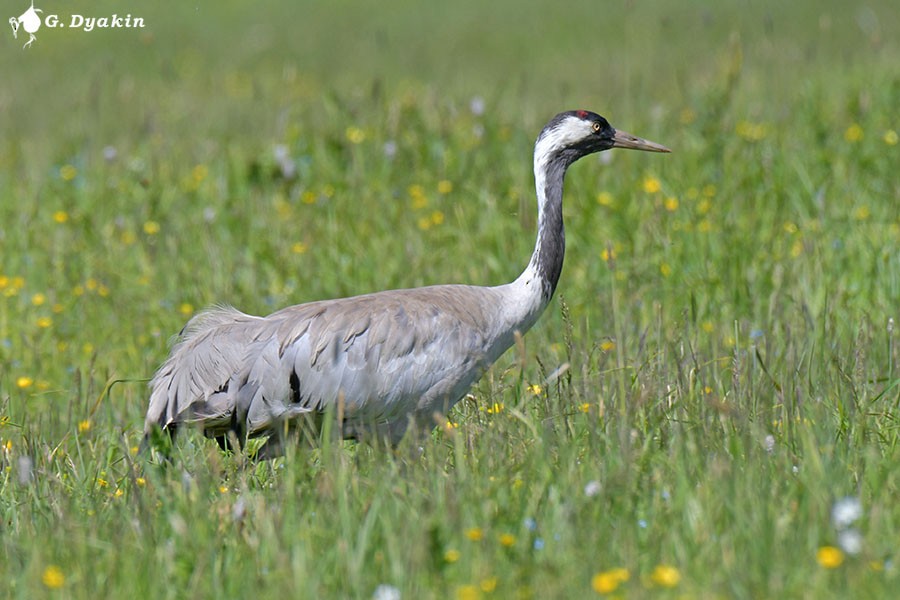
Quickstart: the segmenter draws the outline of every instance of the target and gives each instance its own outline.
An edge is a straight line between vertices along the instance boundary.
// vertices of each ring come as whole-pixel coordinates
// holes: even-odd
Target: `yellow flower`
[[[445,195],[451,193],[453,189],[453,185],[451,181],[447,180],[442,180],[438,182],[437,189],[439,193]]]
[[[150,235],[154,235],[159,233],[160,229],[160,225],[157,221],[149,220],[144,223],[143,228],[145,234]]]
[[[66,164],[60,168],[59,172],[61,177],[65,181],[70,181],[74,179],[77,175],[77,170],[74,166],[70,164]]]
[[[194,311],[193,305],[187,302],[183,302],[179,307],[179,311],[182,315],[187,316],[191,315]]]
[[[604,340],[600,345],[600,349],[604,352],[609,352],[615,349],[616,345],[614,341],[610,340]]]
[[[505,407],[504,404],[495,402],[485,410],[489,414],[497,414],[503,411]]]
[[[143,487],[147,484],[145,478],[141,477],[137,477],[135,481],[136,483],[139,487]]]
[[[737,135],[748,141],[758,141],[764,139],[768,133],[768,129],[765,124],[757,123],[753,123],[746,121],[739,121],[734,129]]]
[[[79,433],[84,433],[89,432],[92,426],[92,423],[90,419],[84,419],[79,422],[77,427]]]
[[[31,302],[35,306],[40,306],[46,303],[46,296],[42,293],[37,293],[32,296]]]
[[[646,193],[651,194],[658,193],[661,189],[661,182],[656,177],[648,176],[644,178],[642,185],[643,189]]]
[[[0,446],[4,451],[8,453],[11,452],[13,445],[11,440],[8,440],[1,445]]]
[[[49,316],[39,317],[36,321],[36,325],[40,328],[49,328],[52,324],[52,320]]]
[[[318,197],[316,193],[311,190],[306,190],[301,196],[301,201],[305,204],[311,204],[315,203]]]
[[[679,206],[679,201],[677,197],[673,196],[666,197],[664,204],[665,208],[670,212],[674,212]]]
[[[108,486],[108,482],[107,480],[100,477],[99,476],[96,480],[96,484],[100,487],[104,488]]]
[[[461,557],[461,553],[457,550],[453,549],[448,549],[444,554],[444,558],[445,562],[450,563],[454,563],[458,561]]]
[[[433,211],[430,217],[432,224],[437,226],[443,223],[445,217],[442,211],[437,210]]]
[[[209,171],[207,165],[199,164],[194,167],[191,174],[194,184],[197,185],[207,178]]]
[[[499,536],[499,542],[502,546],[506,547],[510,547],[514,545],[516,541],[516,537],[513,535],[508,533],[504,533]]]
[[[658,586],[668,588],[673,588],[677,586],[681,578],[680,572],[673,566],[661,564],[656,566],[651,574],[650,578],[653,583]]]
[[[26,376],[19,376],[16,381],[16,385],[21,389],[25,389],[30,387],[34,382],[33,378]]]
[[[616,568],[614,569],[598,573],[593,576],[591,582],[592,589],[599,594],[608,594],[616,591],[621,584],[628,581],[630,577],[629,571],[624,568]]]
[[[613,203],[613,196],[608,192],[604,191],[597,194],[597,201],[600,205],[605,206],[611,206]]]
[[[715,196],[717,191],[716,186],[712,184],[708,184],[703,187],[702,191],[702,195],[706,198],[711,198]]]
[[[484,536],[482,529],[474,527],[466,530],[465,535],[469,540],[476,542],[482,540]]]
[[[583,413],[589,413],[591,408],[591,404],[587,402],[586,402],[579,405],[579,410]]]
[[[345,134],[347,140],[353,144],[360,144],[366,140],[366,134],[364,130],[358,127],[351,126],[346,129]]]
[[[895,130],[889,129],[884,132],[883,139],[884,143],[891,146],[897,145],[898,141],[898,134]]]
[[[865,205],[863,205],[854,210],[854,218],[859,221],[863,221],[868,219],[871,214],[869,207]]]
[[[532,394],[536,395],[540,395],[542,392],[542,386],[538,384],[532,384],[527,387],[527,391]]]
[[[445,424],[445,428],[448,430],[456,429],[460,426],[458,422],[454,422],[447,420]]]
[[[483,592],[487,593],[491,593],[496,589],[498,581],[497,577],[490,577],[485,579],[480,582],[480,587]]]
[[[424,208],[429,203],[423,186],[416,184],[408,186],[408,194],[411,200],[411,207],[418,210]]]
[[[862,127],[859,124],[853,123],[845,130],[844,134],[844,138],[847,142],[854,143],[861,141],[863,139],[864,135]]]
[[[456,600],[477,600],[482,597],[480,591],[475,585],[466,585],[456,588]]]
[[[116,498],[118,498],[124,495],[124,490],[123,492],[122,488],[116,488],[116,489],[113,495]]]
[[[301,254],[305,253],[308,249],[307,243],[299,242],[295,242],[291,248],[292,252],[296,254]]]
[[[69,216],[67,212],[63,210],[59,210],[53,213],[53,219],[56,223],[61,224],[65,223],[69,220]]]
[[[662,263],[661,263],[659,268],[660,272],[663,277],[669,277],[671,274],[672,270],[669,264],[664,262]]]
[[[615,250],[612,248],[604,248],[601,252],[601,259],[606,262],[607,262],[616,258]]]
[[[61,569],[55,565],[49,565],[44,570],[42,576],[42,581],[45,586],[50,589],[58,589],[62,588],[65,582],[65,577]]]
[[[685,107],[680,113],[679,116],[679,120],[681,124],[687,125],[692,123],[696,118],[696,114],[694,110],[689,107]]]
[[[840,549],[832,546],[822,546],[817,550],[816,559],[819,565],[827,569],[834,569],[840,566],[844,560],[844,554]]]

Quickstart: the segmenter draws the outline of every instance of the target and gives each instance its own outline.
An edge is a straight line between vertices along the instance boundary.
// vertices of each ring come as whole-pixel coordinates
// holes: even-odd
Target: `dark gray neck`
[[[538,230],[535,248],[529,265],[541,280],[542,295],[545,302],[549,301],[556,289],[563,265],[565,249],[565,238],[562,211],[562,198],[565,172],[570,164],[578,158],[574,153],[565,152],[547,157],[543,163],[535,162],[535,179],[538,204]]]

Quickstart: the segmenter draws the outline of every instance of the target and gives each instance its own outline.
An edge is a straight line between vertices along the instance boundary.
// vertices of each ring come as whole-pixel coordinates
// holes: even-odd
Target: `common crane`
[[[191,319],[150,383],[151,393],[145,424],[144,444],[157,426],[173,435],[182,424],[193,424],[226,448],[232,433],[241,445],[250,437],[267,437],[257,455],[261,459],[282,454],[287,433],[305,421],[316,426],[329,408],[337,415],[338,430],[344,438],[376,437],[396,446],[409,427],[428,432],[466,393],[483,372],[513,344],[516,336],[529,330],[547,306],[559,281],[565,249],[562,203],[564,176],[568,167],[583,156],[617,147],[654,152],[670,152],[668,148],[613,128],[605,118],[587,110],[558,113],[541,131],[534,148],[534,171],[538,208],[537,239],[531,259],[521,275],[510,283],[494,287],[443,285],[381,292],[291,306],[264,317],[252,316],[227,307],[210,308]]]

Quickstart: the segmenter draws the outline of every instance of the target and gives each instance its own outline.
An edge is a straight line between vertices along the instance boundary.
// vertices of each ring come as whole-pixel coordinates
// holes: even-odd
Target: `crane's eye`
[[[592,129],[595,133],[599,133],[601,131],[602,127],[600,123],[596,121],[592,123]]]

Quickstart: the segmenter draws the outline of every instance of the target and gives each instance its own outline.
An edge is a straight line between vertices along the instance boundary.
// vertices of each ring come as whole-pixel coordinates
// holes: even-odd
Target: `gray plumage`
[[[669,152],[664,147],[613,129],[601,116],[583,110],[558,114],[543,130],[536,143],[534,160],[538,205],[538,237],[530,263],[516,281],[496,287],[445,285],[381,292],[348,298],[320,301],[285,308],[266,317],[250,316],[228,307],[213,308],[197,315],[186,325],[172,351],[151,382],[151,396],[145,423],[145,441],[156,426],[173,433],[181,423],[193,424],[222,443],[232,431],[241,444],[249,437],[269,436],[259,455],[268,457],[282,452],[283,433],[305,419],[312,423],[331,407],[338,413],[343,438],[380,437],[396,445],[410,426],[427,430],[460,399],[487,368],[514,343],[516,333],[524,334],[535,322],[552,297],[563,264],[564,240],[561,205],[565,169],[581,156],[614,147]]]

